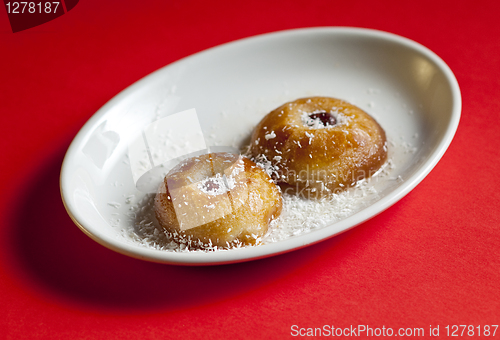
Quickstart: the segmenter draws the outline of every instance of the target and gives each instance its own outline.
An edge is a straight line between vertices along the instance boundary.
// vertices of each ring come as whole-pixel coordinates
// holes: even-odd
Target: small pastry
[[[210,153],[185,160],[170,171],[160,186],[155,199],[155,213],[160,225],[176,240],[186,243],[195,248],[216,247],[229,248],[239,245],[256,244],[267,231],[270,224],[281,214],[282,202],[280,190],[267,174],[253,162],[247,158],[229,153]]]

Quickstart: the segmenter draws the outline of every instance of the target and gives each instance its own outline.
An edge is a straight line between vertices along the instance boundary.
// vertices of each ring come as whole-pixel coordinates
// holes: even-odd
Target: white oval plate
[[[418,43],[389,33],[357,28],[313,28],[279,32],[245,39],[217,47],[186,58],[167,66],[136,82],[109,101],[85,124],[68,149],[61,171],[61,192],[67,211],[77,225],[92,239],[113,250],[136,258],[163,263],[194,265],[231,263],[266,257],[294,250],[323,240],[360,224],[391,206],[416,186],[431,170],[441,158],[451,141],[459,123],[461,108],[460,90],[452,71],[438,56]],[[188,109],[196,108],[205,139],[212,145],[241,145],[247,140],[251,130],[266,113],[288,101],[314,94],[341,98],[351,102],[373,115],[387,132],[392,164],[389,174],[377,181],[377,197],[365,207],[352,215],[306,233],[276,242],[245,248],[207,252],[175,252],[155,249],[139,239],[128,236],[135,222],[126,216],[132,205],[141,199],[133,180],[128,158],[128,147],[147,125],[159,118]]]

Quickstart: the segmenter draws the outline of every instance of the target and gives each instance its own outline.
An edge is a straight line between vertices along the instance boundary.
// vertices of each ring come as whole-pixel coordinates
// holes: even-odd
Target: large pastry
[[[368,114],[359,108],[343,100],[326,97],[313,97],[300,99],[282,105],[265,116],[255,129],[251,138],[250,153],[251,158],[267,166],[271,171],[275,180],[286,185],[284,190],[303,194],[310,198],[328,196],[354,185],[360,180],[371,176],[383,165],[387,158],[386,135],[381,126]]]

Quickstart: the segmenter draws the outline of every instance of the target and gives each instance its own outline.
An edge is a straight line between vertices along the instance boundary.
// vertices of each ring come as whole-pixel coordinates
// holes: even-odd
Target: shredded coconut
[[[260,238],[256,236],[257,244],[268,244],[278,242],[320,229],[350,216],[367,206],[379,197],[376,189],[367,180],[363,180],[353,187],[331,197],[317,200],[308,200],[293,194],[283,193],[283,210],[281,216],[272,222],[266,235]],[[178,234],[168,232],[159,225],[155,217],[154,206],[154,194],[148,194],[131,207],[127,217],[134,227],[125,231],[125,238],[146,247],[164,251],[179,252],[200,252],[227,251],[234,248],[249,247],[237,242],[224,248],[217,247],[211,244],[206,244]],[[383,175],[388,166],[393,166],[389,164],[377,175]],[[207,208],[216,208],[213,204]],[[401,181],[400,176],[394,180]]]
[[[112,207],[116,208],[116,209],[120,208],[121,204],[116,202],[108,202],[107,204]]]
[[[317,200],[308,200],[293,194],[283,193],[283,210],[281,216],[272,222],[266,235],[260,238],[255,235],[258,244],[268,244],[278,242],[323,228],[355,214],[380,198],[375,186],[371,185],[370,179],[361,181],[353,187],[331,197]],[[155,194],[136,194],[124,195],[124,201],[127,205],[123,207],[119,202],[108,202],[109,207],[116,208],[120,215],[113,214],[109,224],[114,227],[123,226],[119,231],[125,240],[144,247],[171,252],[200,252],[227,251],[245,246],[239,242],[228,244],[226,248],[216,247],[210,243],[206,244],[188,237],[183,237],[176,233],[170,233],[160,226],[155,216],[154,201]],[[212,176],[197,184],[199,189],[209,194],[216,195],[233,189],[235,185],[235,178],[244,168],[238,165],[233,168],[231,174]],[[271,178],[276,178],[280,170],[276,164],[283,161],[282,156],[274,156],[271,161],[263,155],[254,160]],[[391,171],[395,166],[390,158],[385,166],[373,177],[400,182],[404,179],[400,176],[391,175]],[[311,119],[305,111],[301,116],[302,121],[305,125],[316,128],[330,128],[330,125],[324,126],[320,119]],[[337,121],[336,125],[345,124],[350,120],[335,109],[332,113]],[[402,148],[408,153],[413,153],[417,149],[412,145],[405,143]],[[265,134],[265,140],[276,138],[276,132],[270,131]],[[310,144],[315,136],[313,132],[306,132]],[[210,209],[218,208],[215,204],[204,206]],[[395,145],[394,141],[389,141],[390,145]],[[124,164],[130,164],[125,158]],[[258,144],[260,140],[256,140],[254,144]],[[275,150],[279,155],[283,152]],[[177,168],[181,168],[182,162]]]
[[[316,129],[325,129],[336,127],[334,126],[344,125],[348,123],[350,119],[346,116],[340,112],[338,108],[333,108],[329,113],[334,117],[336,121],[336,125],[326,125],[319,119],[312,118],[311,115],[313,114],[323,112],[321,111],[317,111],[309,112],[303,111],[301,114],[301,120],[304,125]]]
[[[276,135],[274,131],[271,131],[271,132],[265,135],[265,139],[267,140],[272,139],[276,137]]]
[[[204,193],[208,194],[209,195],[219,195],[224,193],[227,192],[227,187],[221,174],[216,174],[215,176],[209,177],[201,181],[197,184],[198,189]]]

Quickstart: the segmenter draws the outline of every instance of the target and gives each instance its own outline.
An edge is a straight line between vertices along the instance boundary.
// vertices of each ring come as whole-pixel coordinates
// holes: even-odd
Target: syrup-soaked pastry
[[[282,105],[264,117],[253,132],[249,151],[251,158],[260,163],[267,163],[276,181],[285,184],[284,191],[306,194],[310,198],[324,197],[341,191],[374,174],[385,162],[387,157],[386,133],[373,118],[361,109],[342,100],[326,97],[312,97],[300,99]]]
[[[269,175],[248,158],[228,153],[210,153],[188,159],[179,164],[169,172],[160,186],[155,198],[155,213],[159,223],[173,239],[187,244],[193,248],[219,247],[228,248],[240,245],[256,244],[267,231],[270,224],[281,214],[282,206],[281,192]]]

